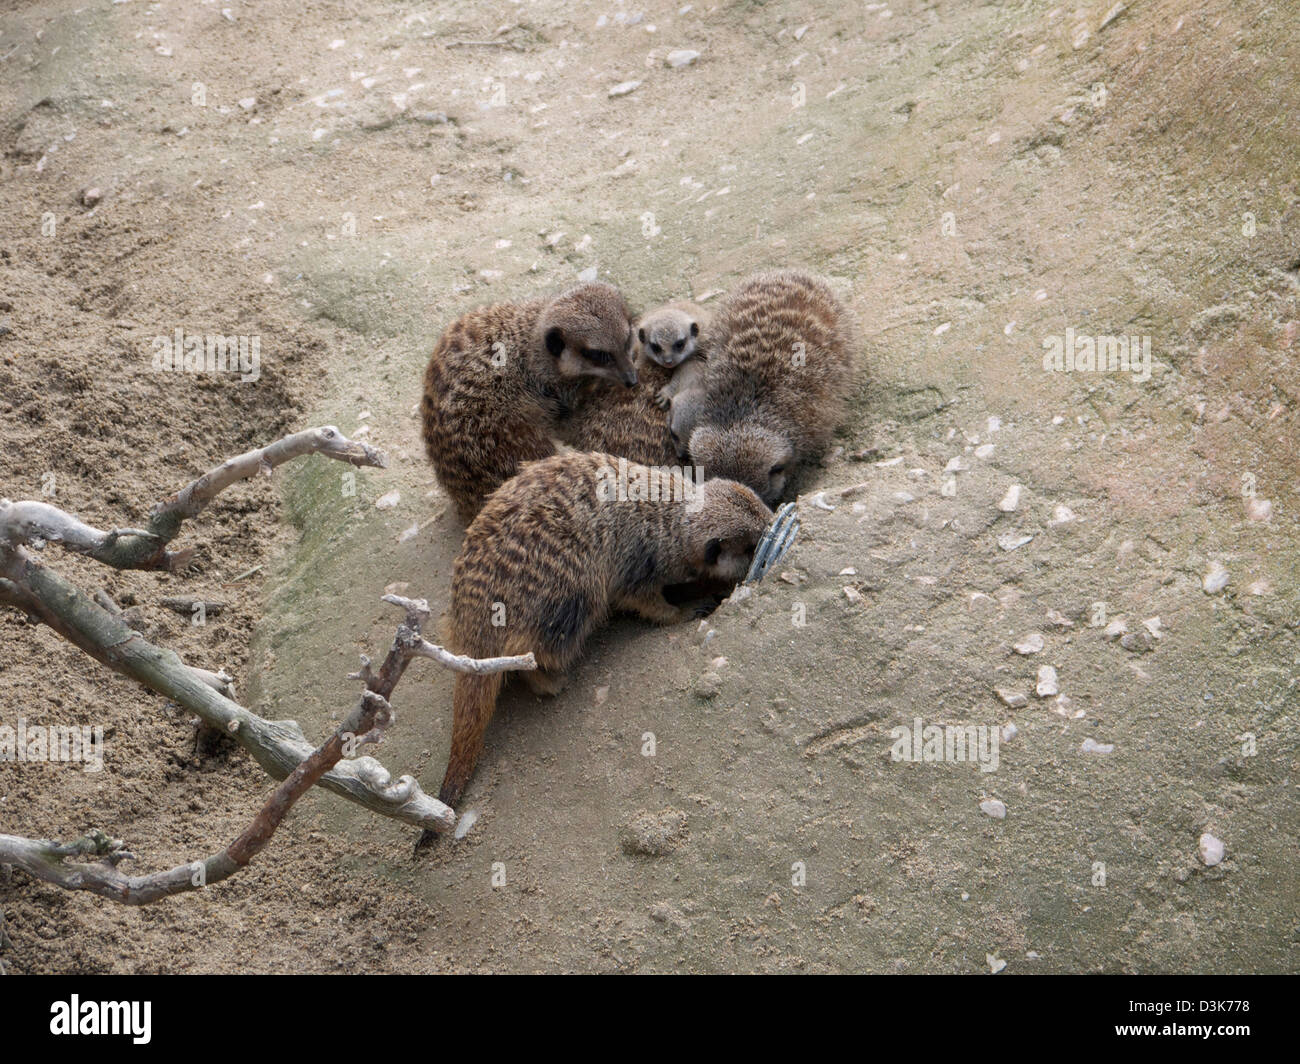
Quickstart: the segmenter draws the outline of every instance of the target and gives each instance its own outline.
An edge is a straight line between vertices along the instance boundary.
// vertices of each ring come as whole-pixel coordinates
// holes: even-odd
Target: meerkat
[[[673,465],[678,461],[680,449],[669,433],[669,419],[656,402],[656,394],[671,381],[671,371],[637,355],[638,383],[636,387],[617,391],[586,389],[579,398],[572,413],[561,421],[558,431],[560,440],[580,451],[607,453],[649,466]]]
[[[444,634],[451,650],[478,658],[533,652],[540,668],[518,673],[536,694],[557,694],[590,633],[616,611],[627,611],[666,625],[700,616],[717,601],[669,603],[663,591],[688,584],[728,590],[745,577],[756,546],[773,515],[750,489],[726,480],[713,480],[697,485],[678,474],[665,501],[621,501],[617,486],[649,482],[650,468],[623,461],[609,454],[567,453],[530,463],[489,498],[469,529],[453,571],[451,603]],[[454,682],[452,743],[439,799],[456,806],[476,765],[505,675],[458,673]]]
[[[638,356],[642,363],[651,362],[672,371],[671,379],[656,392],[656,403],[666,410],[676,395],[699,384],[703,374],[705,357],[701,337],[702,327],[707,324],[707,315],[695,303],[677,302],[664,305],[642,316],[637,325]]]
[[[552,437],[561,419],[574,406],[581,391],[595,387],[609,392],[611,383],[632,388],[636,383],[630,315],[620,292],[609,284],[584,284],[548,300],[493,304],[470,312],[454,322],[439,339],[426,369],[421,407],[425,446],[438,478],[465,524],[472,520],[486,497],[515,473],[522,462],[544,458],[556,452]]]
[[[635,364],[640,378],[636,389],[618,394],[592,394],[579,400],[578,408],[561,428],[561,439],[580,450],[606,452],[647,465],[665,465],[687,460],[685,442],[690,435],[673,435],[673,403],[681,403],[684,411],[698,404],[705,366],[704,338],[701,331],[708,321],[707,315],[692,303],[669,303],[642,316],[637,323]],[[687,416],[684,412],[675,418],[685,426]]]
[[[713,320],[704,389],[694,410],[682,409],[683,429],[689,429],[687,449],[693,462],[708,475],[748,484],[769,506],[776,504],[790,487],[797,471],[825,450],[843,417],[852,377],[852,323],[827,282],[799,270],[763,272],[745,281],[722,301]]]

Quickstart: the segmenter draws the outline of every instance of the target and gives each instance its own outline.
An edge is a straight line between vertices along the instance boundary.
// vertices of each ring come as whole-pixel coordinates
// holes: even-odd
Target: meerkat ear
[[[644,328],[640,328],[638,331],[638,337],[641,343],[645,344],[646,340],[646,333]]]
[[[715,538],[708,541],[705,548],[705,564],[711,566],[717,562],[721,552],[722,544],[720,538]]]
[[[545,345],[550,354],[555,357],[559,357],[565,347],[565,338],[562,328],[558,326],[553,326],[545,333]]]
[[[699,332],[699,326],[698,322],[692,321],[690,328],[690,332],[693,337],[698,336]]]

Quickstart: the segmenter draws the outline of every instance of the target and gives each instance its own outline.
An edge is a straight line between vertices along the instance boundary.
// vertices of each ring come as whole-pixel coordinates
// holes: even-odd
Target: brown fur
[[[516,472],[521,462],[543,458],[556,452],[551,439],[562,417],[573,408],[581,391],[595,388],[608,394],[637,382],[631,359],[632,332],[627,308],[619,292],[607,284],[585,284],[549,300],[496,304],[471,311],[450,325],[436,345],[426,371],[422,401],[423,429],[426,449],[439,480],[463,521],[470,522],[488,495]]]
[[[619,459],[611,455],[570,453],[530,463],[489,498],[470,528],[453,572],[452,599],[445,637],[454,652],[480,657],[534,653],[540,670],[518,674],[538,693],[556,694],[588,637],[614,611],[629,611],[659,623],[675,623],[698,615],[701,603],[669,604],[664,587],[692,582],[729,588],[742,579],[772,514],[747,487],[716,479],[694,489],[701,495],[692,502],[602,500],[597,493],[603,472],[617,471]],[[454,718],[451,751],[439,798],[448,805],[457,804],[476,764],[505,676],[457,674],[453,697]],[[650,471],[635,464],[628,467],[630,479]]]
[[[746,483],[772,506],[785,494],[795,471],[823,453],[842,419],[852,376],[851,321],[826,282],[798,270],[761,273],[745,281],[721,302],[708,335],[709,354],[702,398],[689,439],[689,456],[706,474]]]
[[[656,402],[656,394],[669,382],[671,371],[651,362],[637,358],[638,385],[632,389],[584,389],[572,414],[560,423],[559,437],[577,450],[612,454],[639,463],[656,466],[678,464],[678,450],[670,435],[667,416]]]

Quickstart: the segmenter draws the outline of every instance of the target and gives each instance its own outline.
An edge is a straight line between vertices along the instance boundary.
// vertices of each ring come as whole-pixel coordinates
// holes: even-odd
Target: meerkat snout
[[[690,435],[687,448],[693,461],[704,470],[707,477],[734,480],[753,489],[768,506],[776,505],[784,493],[795,455],[791,441],[782,434],[753,422],[746,422],[726,429],[709,426],[698,427]]]

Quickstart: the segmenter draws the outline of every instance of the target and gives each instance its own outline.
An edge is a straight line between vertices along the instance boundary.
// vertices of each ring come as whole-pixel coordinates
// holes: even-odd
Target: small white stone
[[[1013,551],[1026,544],[1032,540],[1032,535],[1018,535],[1014,533],[1005,533],[997,537],[997,543],[1000,548],[1005,551]]]
[[[1013,739],[1018,733],[1018,728],[1014,722],[1010,722],[1001,728],[1001,742],[1007,742]]]
[[[990,433],[996,432],[1000,430],[1002,425],[1001,418],[995,415],[993,416],[989,416],[987,420],[987,431]]]
[[[1077,520],[1075,513],[1069,507],[1062,504],[1058,504],[1054,507],[1052,518],[1048,521],[1049,526],[1054,528]]]
[[[1109,623],[1104,630],[1104,637],[1110,640],[1118,639],[1128,632],[1126,622],[1121,618],[1117,618]]]
[[[679,68],[693,64],[701,55],[698,51],[687,49],[680,49],[669,52],[666,58],[667,66],[674,68]]]
[[[1037,677],[1036,692],[1040,698],[1046,698],[1054,696],[1059,693],[1058,675],[1056,669],[1049,665],[1044,665],[1039,668]]]
[[[460,818],[456,826],[454,833],[454,838],[458,840],[464,838],[475,824],[479,816],[478,812],[472,809],[466,811]]]
[[[1065,617],[1061,612],[1054,609],[1049,609],[1046,614],[1046,619],[1052,624],[1057,627],[1066,628],[1070,628],[1074,627],[1074,622]]]
[[[844,594],[850,603],[856,604],[863,602],[863,596],[854,588],[846,585],[843,589]]]
[[[856,568],[850,566],[841,570],[838,575],[843,576],[853,576],[858,574]]]
[[[945,467],[945,472],[953,472],[964,471],[968,468],[960,456],[951,459]]]
[[[248,97],[239,99],[238,103],[241,108],[247,111],[251,110],[255,107],[257,102],[255,97]]]
[[[1025,707],[1028,703],[1028,699],[1025,694],[1004,688],[998,688],[994,691],[1004,704],[1013,709]]]
[[[598,276],[598,271],[596,267],[592,266],[580,271],[578,275],[578,281],[585,283],[592,283],[596,281]]]
[[[611,97],[618,97],[627,95],[633,92],[643,83],[640,79],[620,83],[609,89],[608,94]]]
[[[1015,644],[1013,648],[1017,654],[1027,656],[1041,652],[1046,644],[1042,633],[1029,633],[1023,640]]]
[[[1230,577],[1228,570],[1218,561],[1213,561],[1203,579],[1203,589],[1208,594],[1214,594],[1222,591],[1229,581]]]
[[[995,449],[995,445],[991,444],[984,444],[979,446],[975,449],[974,453],[977,458],[984,459],[991,457]]]
[[[1246,505],[1247,516],[1251,521],[1266,522],[1270,520],[1272,513],[1272,504],[1270,500],[1253,497],[1247,500]]]
[[[1088,736],[1083,742],[1081,746],[1081,751],[1087,753],[1093,752],[1097,753],[1106,754],[1113,752],[1114,748],[1113,744],[1101,744],[1097,742],[1092,738]]]
[[[1001,800],[995,799],[986,799],[980,803],[979,809],[987,815],[996,819],[1005,819],[1007,811],[1005,804]]]
[[[378,498],[375,502],[376,509],[384,510],[393,508],[397,506],[401,498],[400,491],[395,489]]]
[[[1013,484],[1008,489],[1005,495],[998,504],[998,509],[1005,513],[1015,512],[1019,505],[1021,494],[1021,485]]]
[[[1223,842],[1211,834],[1205,833],[1199,838],[1198,849],[1200,858],[1207,867],[1212,867],[1221,863],[1225,855],[1225,848]]]
[[[400,544],[408,541],[418,535],[420,528],[418,521],[398,534],[395,540]]]
[[[1159,616],[1155,616],[1142,621],[1142,624],[1154,639],[1159,639],[1163,637],[1162,630],[1162,623]]]
[[[992,974],[999,974],[1007,965],[1006,961],[991,954],[986,954],[986,961],[989,965]]]

